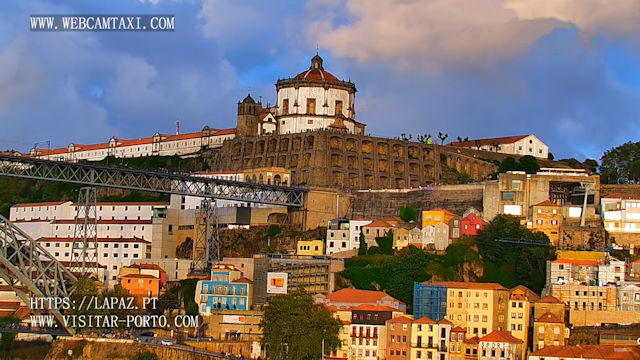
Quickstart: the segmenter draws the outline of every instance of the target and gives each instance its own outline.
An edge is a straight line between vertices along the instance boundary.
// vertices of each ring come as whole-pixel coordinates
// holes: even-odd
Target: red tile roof
[[[563,321],[553,314],[548,312],[546,312],[537,319],[536,320],[537,322],[554,323],[563,323]]]
[[[409,323],[413,322],[413,319],[410,318],[405,316],[398,316],[400,317],[393,318],[387,321],[387,323]]]
[[[144,274],[128,274],[121,277],[124,278],[136,278],[153,279],[159,279],[159,278],[152,275]]]
[[[31,203],[27,203],[17,204],[12,207],[29,207],[48,206],[55,206],[63,204],[68,202],[70,201],[58,201],[56,202],[47,202]]]
[[[432,282],[424,283],[430,285],[435,285],[444,286],[448,288],[474,289],[483,290],[506,290],[506,288],[501,285],[497,283],[481,283],[467,282],[445,281],[436,281]]]
[[[337,77],[327,71],[320,69],[309,69],[295,76],[294,80],[324,81],[335,82],[339,81]]]
[[[361,227],[392,227],[392,225],[387,222],[383,220],[375,220],[373,222],[363,226]]]
[[[161,272],[165,272],[165,270],[158,265],[156,264],[142,263],[144,264],[132,264],[126,267],[131,268],[145,270],[157,270]]]
[[[478,344],[479,340],[480,339],[476,336],[469,338],[465,338],[464,343],[471,344]]]
[[[477,139],[460,142],[456,141],[457,142],[452,142],[448,144],[449,146],[466,147],[476,147],[476,141],[478,141],[482,147],[482,145],[493,145],[494,143],[501,144],[511,144],[530,135],[522,135],[520,136],[513,136],[493,138]]]
[[[425,316],[413,321],[415,322],[413,323],[426,324],[437,324],[436,321],[435,321],[427,316]]]
[[[447,319],[445,318],[441,319],[443,320],[438,321],[438,324],[447,325],[453,325],[453,323]]]
[[[97,224],[124,224],[122,225],[131,224],[152,224],[152,219],[144,220],[130,220],[116,219],[112,220],[108,219],[106,220],[97,220]],[[65,219],[63,220],[46,220],[48,221],[52,221],[53,224],[75,224],[75,219]],[[27,222],[27,220],[23,220],[21,221],[15,221],[18,222]],[[94,221],[91,218],[90,221]]]
[[[384,292],[378,291],[363,290],[347,288],[339,290],[327,295],[326,298],[332,302],[345,303],[374,303],[380,300],[385,297],[391,297]]]
[[[558,207],[560,206],[556,204],[549,200],[544,200],[546,201],[543,201],[534,205],[535,206],[551,206]]]
[[[97,242],[104,243],[104,242],[123,243],[142,243],[151,244],[151,241],[135,237],[130,238],[97,238]],[[68,237],[41,237],[35,240],[41,242],[72,242],[74,238]]]
[[[637,346],[611,345],[576,345],[572,346],[567,345],[563,346],[546,346],[531,353],[530,356],[548,357],[557,358],[574,358],[595,359],[618,360],[631,360],[640,359],[640,348]]]
[[[553,303],[560,304],[564,303],[552,295],[548,295],[536,301],[536,303]]]
[[[387,306],[373,305],[367,304],[363,304],[356,307],[351,308],[352,311],[388,311],[395,312],[399,311],[398,309],[391,307]]]
[[[604,196],[604,198],[618,199],[635,200],[640,199],[640,196],[635,195],[631,194],[621,193],[614,193]]]
[[[245,277],[241,277],[237,279],[232,281],[234,283],[242,283],[253,284],[253,281]]]
[[[451,329],[451,332],[462,332],[466,333],[466,330],[461,327],[457,326],[456,326]]]
[[[97,267],[105,269],[108,267],[106,265],[102,265],[98,263],[97,266],[95,262],[87,262],[87,266],[90,267]],[[71,266],[71,262],[69,261],[60,261],[61,264],[68,268],[69,267]]]
[[[484,342],[494,342],[515,343],[523,343],[523,341],[513,336],[509,331],[500,330],[496,330],[479,339],[479,341]]]
[[[557,259],[552,262],[552,263],[563,264],[568,264],[586,266],[594,266],[598,265],[596,260],[592,260],[572,259]]]

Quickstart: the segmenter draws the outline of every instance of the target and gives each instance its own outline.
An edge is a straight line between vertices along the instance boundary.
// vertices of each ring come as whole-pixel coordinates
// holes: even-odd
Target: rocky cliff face
[[[82,360],[100,359],[127,360],[135,359],[138,354],[149,352],[156,354],[159,359],[184,360],[204,360],[221,359],[218,357],[210,356],[175,347],[167,346],[154,346],[136,343],[114,342],[106,341],[100,342],[70,339],[59,339],[54,342],[52,347],[45,360],[55,360],[72,358]],[[70,349],[73,355],[69,357],[68,352]]]

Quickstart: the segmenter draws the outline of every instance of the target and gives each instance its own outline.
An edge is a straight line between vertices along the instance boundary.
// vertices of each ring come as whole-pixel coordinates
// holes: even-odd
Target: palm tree
[[[441,141],[441,145],[445,144],[444,143],[444,142],[448,136],[448,134],[446,133],[439,132],[438,137]]]

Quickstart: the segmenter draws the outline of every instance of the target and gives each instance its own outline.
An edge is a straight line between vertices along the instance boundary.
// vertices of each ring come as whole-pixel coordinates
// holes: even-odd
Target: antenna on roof
[[[317,43],[316,46],[316,55],[319,55],[319,48]]]
[[[262,96],[259,96],[259,102],[261,105],[262,101]]]
[[[176,122],[176,135],[179,135],[180,133],[180,122],[178,119]]]

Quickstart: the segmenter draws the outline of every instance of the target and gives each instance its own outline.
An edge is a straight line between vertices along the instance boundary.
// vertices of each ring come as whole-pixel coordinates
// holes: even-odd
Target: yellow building
[[[529,289],[524,286],[519,286],[512,289],[510,294],[507,318],[507,330],[511,332],[512,336],[523,341],[524,346],[522,346],[522,359],[526,358],[527,345],[529,342],[529,336],[530,318],[534,301],[539,300],[539,296]]]
[[[245,177],[246,182],[258,183],[272,185],[291,185],[291,171],[284,168],[278,167],[263,167],[265,168],[248,169],[242,170]]]
[[[430,225],[435,226],[441,223],[449,224],[450,221],[456,217],[456,215],[446,210],[442,209],[433,209],[435,210],[423,211],[422,214],[422,226],[423,228]]]
[[[423,359],[432,360],[444,360],[448,359],[449,339],[452,327],[452,323],[445,319],[441,320],[437,322],[426,316],[413,321],[411,332],[411,346],[410,359],[423,360]]]
[[[301,240],[297,242],[297,255],[307,255],[314,256],[323,255],[325,250],[324,247],[325,246],[324,241],[320,240]]]
[[[552,244],[555,245],[558,243],[560,235],[560,229],[563,224],[564,220],[562,209],[562,207],[548,200],[533,205],[533,211],[531,221],[527,223],[527,227],[536,232],[541,232],[546,234]]]
[[[510,293],[510,291],[499,284],[495,283],[446,282],[433,282],[432,285],[442,285],[446,287],[448,292],[446,317],[456,326],[461,327],[466,330],[467,337],[476,336],[482,337],[498,329],[505,329],[507,326],[507,309]]]

